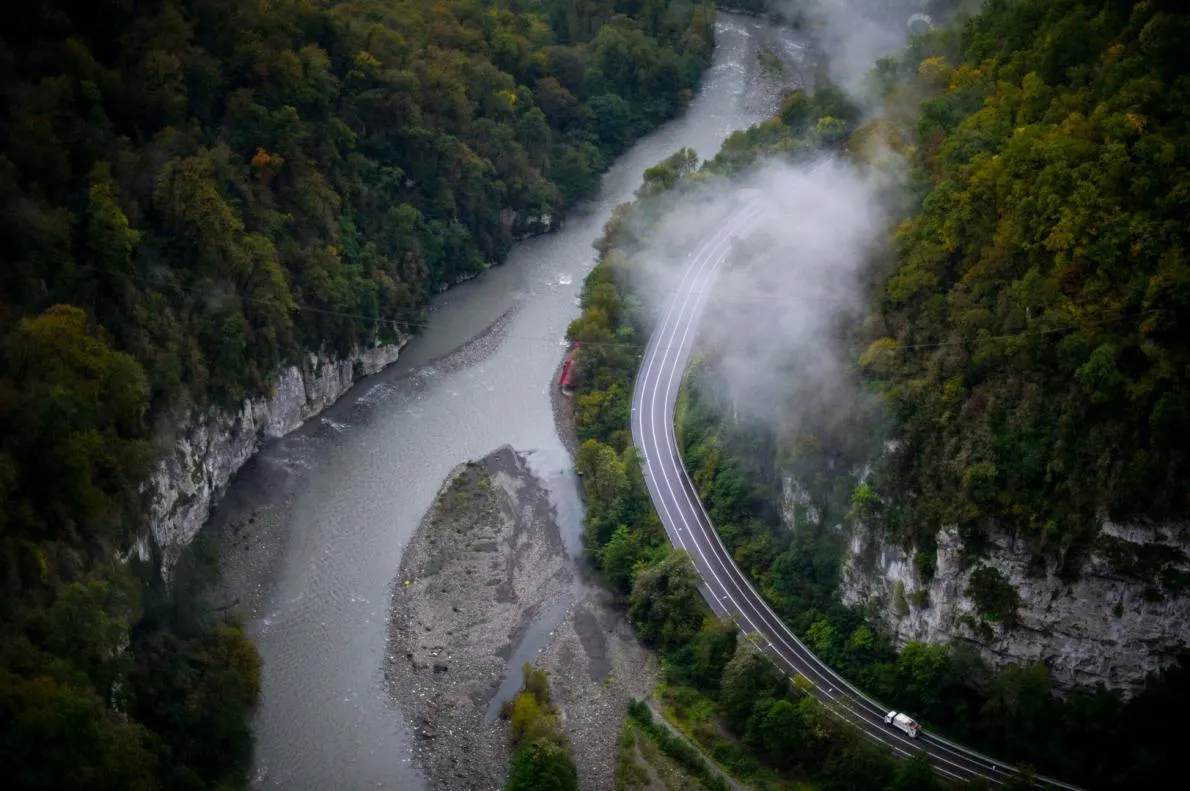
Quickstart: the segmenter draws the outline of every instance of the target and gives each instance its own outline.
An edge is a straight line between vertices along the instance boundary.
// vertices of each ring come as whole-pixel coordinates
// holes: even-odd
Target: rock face
[[[992,535],[988,554],[978,562],[996,569],[1020,596],[1017,626],[1010,628],[985,623],[965,591],[976,566],[964,566],[961,541],[955,529],[944,529],[939,535],[935,574],[927,583],[917,571],[913,557],[873,536],[862,526],[850,526],[850,539],[843,565],[840,593],[843,603],[859,606],[883,623],[901,646],[910,641],[937,642],[960,640],[973,643],[993,669],[1019,663],[1047,662],[1055,687],[1088,689],[1100,684],[1128,695],[1140,688],[1147,674],[1172,664],[1181,646],[1190,643],[1190,597],[1170,589],[1159,591],[1154,577],[1141,578],[1135,569],[1121,570],[1120,556],[1160,553],[1166,574],[1187,572],[1190,541],[1187,536],[1108,524],[1102,527],[1099,544],[1086,561],[1078,581],[1066,584],[1050,570],[1038,569],[1026,547],[1005,535]]]
[[[378,371],[397,360],[404,342],[361,349],[343,359],[309,353],[303,363],[280,370],[272,394],[246,401],[235,413],[216,410],[193,414],[180,423],[174,450],[159,463],[149,482],[152,499],[150,521],[152,539],[162,554],[162,570],[167,578],[182,549],[196,536],[232,476],[254,455],[264,441],[287,434],[340,398],[358,379]],[[136,549],[147,560],[148,542],[140,541]]]
[[[1091,689],[1100,684],[1129,696],[1142,686],[1148,674],[1171,666],[1184,646],[1190,646],[1190,591],[1182,592],[1190,580],[1190,529],[1168,526],[1160,530],[1105,523],[1077,581],[1067,584],[1050,569],[1040,567],[1025,544],[1006,534],[990,535],[987,554],[974,564],[964,564],[962,540],[953,527],[938,534],[935,570],[928,582],[919,572],[914,556],[891,544],[861,523],[836,526],[847,534],[847,548],[842,564],[839,594],[843,603],[861,608],[892,635],[900,648],[909,642],[964,642],[975,646],[991,668],[1042,661],[1048,665],[1054,685],[1060,689]],[[981,566],[993,567],[1020,597],[1016,624],[1008,628],[984,619],[966,592],[973,573]],[[795,480],[784,479],[784,522],[796,531],[795,504],[802,520],[817,521],[818,515],[804,489]]]

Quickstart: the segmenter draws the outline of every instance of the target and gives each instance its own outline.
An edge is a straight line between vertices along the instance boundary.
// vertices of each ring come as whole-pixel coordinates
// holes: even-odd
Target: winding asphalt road
[[[688,552],[702,579],[701,593],[716,613],[734,619],[742,633],[751,633],[758,646],[789,676],[800,674],[813,683],[813,694],[835,714],[855,724],[870,737],[888,746],[898,757],[906,757],[918,750],[926,751],[940,775],[961,781],[980,776],[1000,786],[1014,773],[1014,768],[921,729],[915,740],[882,722],[889,709],[864,695],[817,658],[774,613],[737,566],[720,539],[686,472],[675,437],[675,406],[683,376],[688,365],[701,311],[717,272],[726,259],[734,239],[745,236],[764,216],[764,207],[758,200],[741,197],[741,204],[690,256],[677,290],[648,344],[635,385],[632,410],[632,436],[641,458],[644,477],[654,505],[674,546]],[[1046,778],[1038,778],[1038,787],[1079,790],[1075,787]]]

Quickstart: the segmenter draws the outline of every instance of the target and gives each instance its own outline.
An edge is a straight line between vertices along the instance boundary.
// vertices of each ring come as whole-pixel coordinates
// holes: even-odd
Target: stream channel
[[[715,59],[696,98],[681,116],[638,142],[605,174],[599,195],[570,214],[561,230],[516,244],[505,264],[434,298],[430,328],[410,342],[394,366],[357,384],[339,402],[295,432],[264,447],[235,478],[204,531],[223,556],[222,599],[236,603],[263,658],[262,698],[255,717],[254,788],[419,790],[425,783],[411,757],[411,733],[396,699],[386,693],[382,672],[387,640],[387,615],[393,583],[404,547],[453,466],[508,444],[527,455],[533,470],[548,486],[568,552],[576,557],[581,545],[581,506],[568,454],[556,431],[550,389],[565,347],[565,327],[577,316],[580,285],[595,261],[593,246],[616,204],[631,200],[645,169],[682,147],[692,147],[703,159],[714,155],[727,135],[770,116],[777,98],[758,66],[761,41],[781,57],[799,61],[803,48],[796,32],[771,27],[761,20],[721,13],[717,19]],[[561,613],[554,607],[525,635],[510,664],[535,655]]]

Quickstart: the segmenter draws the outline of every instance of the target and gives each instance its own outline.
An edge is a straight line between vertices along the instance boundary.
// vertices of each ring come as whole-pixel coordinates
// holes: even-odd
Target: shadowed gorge
[[[386,2],[184,0],[146,3],[35,0],[11,9],[0,45],[0,581],[4,586],[0,689],[0,757],[20,788],[238,788],[247,778],[253,739],[245,714],[261,694],[259,658],[239,628],[205,602],[216,563],[200,551],[174,569],[168,591],[146,536],[147,476],[182,421],[213,406],[234,412],[245,399],[270,394],[281,367],[399,343],[425,326],[428,296],[503,261],[515,239],[557,228],[569,208],[593,192],[611,159],[688,102],[712,53],[712,10],[689,2]]]
[[[1142,0],[499,0],[32,0],[10,9],[0,46],[0,761],[19,789],[433,789],[778,788],[790,791],[919,791],[1165,788],[1179,774],[1190,638],[1190,360],[1187,356],[1190,74],[1180,56],[1190,11]]]

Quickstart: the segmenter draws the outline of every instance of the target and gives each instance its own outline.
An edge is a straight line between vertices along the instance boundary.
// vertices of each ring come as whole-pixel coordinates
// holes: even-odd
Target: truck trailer
[[[909,717],[903,713],[891,711],[884,718],[884,722],[893,726],[900,730],[912,738],[918,738],[919,728],[917,723]]]

